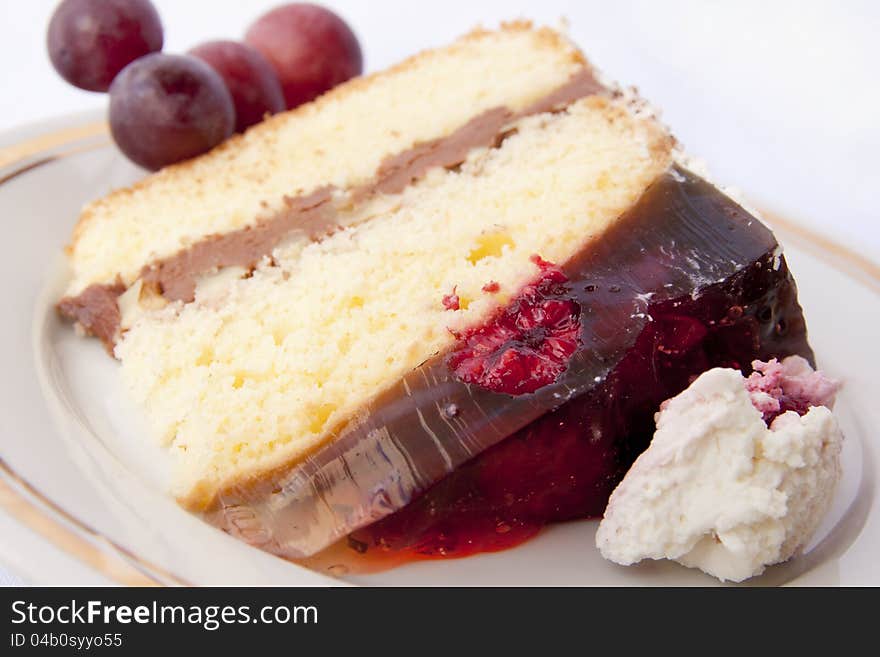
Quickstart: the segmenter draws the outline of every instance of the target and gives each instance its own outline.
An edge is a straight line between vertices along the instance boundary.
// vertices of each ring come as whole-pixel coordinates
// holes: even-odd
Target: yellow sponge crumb
[[[514,23],[498,31],[477,31],[448,47],[420,54],[387,71],[347,82],[316,101],[269,119],[204,156],[165,169],[129,189],[120,190],[84,208],[69,251],[74,273],[66,294],[73,297],[91,283],[112,283],[118,274],[127,285],[132,283],[145,263],[172,254],[207,235],[241,228],[280,207],[284,196],[307,193],[326,184],[344,188],[371,179],[383,158],[409,149],[415,144],[447,135],[483,111],[502,106],[518,111],[562,85],[584,62],[578,50],[552,30]]]
[[[201,508],[224,485],[300,459],[329,438],[328,430],[350,418],[367,400],[433,354],[449,348],[453,339],[449,329],[481,322],[504,297],[482,291],[490,280],[512,294],[537,272],[531,255],[563,264],[589,240],[601,235],[669,164],[670,139],[656,123],[632,116],[624,106],[595,95],[573,104],[567,111],[524,118],[500,147],[475,153],[458,171],[440,171],[405,189],[385,210],[326,239],[274,257],[246,278],[238,278],[198,296],[193,303],[143,311],[116,347],[125,382],[150,417],[157,434],[175,456],[175,494],[188,505]],[[449,312],[441,300],[455,288],[462,309]]]

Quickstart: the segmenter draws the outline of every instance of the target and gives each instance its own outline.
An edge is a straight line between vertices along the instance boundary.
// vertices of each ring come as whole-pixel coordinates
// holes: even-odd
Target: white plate
[[[525,545],[507,551],[455,560],[418,562],[373,575],[330,577],[274,557],[240,543],[181,510],[162,491],[162,474],[145,466],[141,419],[120,392],[117,367],[96,341],[77,339],[52,309],[67,274],[61,252],[82,204],[142,175],[115,151],[97,114],[43,123],[0,136],[0,205],[4,246],[0,274],[5,283],[0,344],[0,504],[29,534],[0,534],[0,558],[13,558],[34,582],[57,583],[58,567],[46,562],[26,564],[19,551],[36,535],[102,578],[125,583],[264,584],[317,585],[343,582],[392,584],[702,585],[715,580],[670,563],[650,563],[624,569],[602,560],[593,545],[596,522],[582,521],[553,526]],[[773,221],[797,279],[813,346],[824,369],[847,382],[836,413],[846,435],[843,482],[831,513],[805,555],[771,569],[753,584],[880,585],[880,571],[873,566],[880,544],[880,513],[877,506],[875,428],[880,425],[875,369],[880,362],[877,338],[880,324],[880,268],[815,235],[777,219]]]

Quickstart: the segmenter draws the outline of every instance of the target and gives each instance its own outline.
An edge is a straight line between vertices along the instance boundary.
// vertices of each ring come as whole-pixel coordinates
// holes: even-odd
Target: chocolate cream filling
[[[343,227],[334,202],[335,187],[325,186],[296,197],[285,197],[283,210],[252,225],[226,233],[207,236],[174,254],[144,266],[139,274],[143,284],[170,301],[191,302],[194,298],[198,277],[224,267],[237,266],[252,270],[285,239],[297,233],[318,242]],[[514,130],[509,124],[516,119],[543,113],[560,111],[581,98],[606,91],[585,66],[573,75],[565,84],[519,112],[503,107],[490,109],[474,117],[449,135],[417,144],[411,148],[385,158],[371,181],[346,190],[348,206],[354,206],[366,202],[375,196],[397,194],[435,167],[453,170],[460,166],[474,148],[497,148]],[[62,299],[57,306],[60,313],[78,324],[89,334],[99,338],[111,355],[119,333],[121,315],[116,299],[127,289],[118,277],[116,283],[94,283],[75,296]]]

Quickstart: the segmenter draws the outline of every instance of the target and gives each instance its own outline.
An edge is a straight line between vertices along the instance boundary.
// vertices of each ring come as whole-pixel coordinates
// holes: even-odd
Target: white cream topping
[[[762,573],[766,566],[787,560],[803,549],[829,508],[841,472],[840,461],[842,435],[829,408],[812,406],[803,417],[792,411],[779,415],[768,428],[750,399],[743,376],[736,370],[717,368],[703,373],[689,388],[663,405],[657,416],[657,430],[650,446],[637,460],[611,496],[596,537],[597,546],[605,558],[626,566],[646,559],[671,559],[721,579],[739,582]]]

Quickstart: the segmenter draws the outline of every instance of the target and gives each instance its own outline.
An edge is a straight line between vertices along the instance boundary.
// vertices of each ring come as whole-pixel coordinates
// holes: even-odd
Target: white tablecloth
[[[349,21],[361,39],[368,71],[378,69],[424,47],[442,44],[475,25],[523,16],[550,23],[567,16],[572,37],[598,66],[612,77],[638,86],[644,95],[664,109],[664,118],[687,148],[705,159],[716,179],[740,188],[755,202],[823,231],[875,260],[880,260],[880,229],[875,197],[880,187],[880,121],[880,90],[876,73],[880,55],[880,8],[869,2],[787,2],[756,0],[722,3],[698,1],[688,2],[565,0],[438,0],[434,2],[341,0],[328,3]],[[75,90],[54,74],[45,51],[45,25],[57,0],[1,0],[4,28],[0,40],[3,92],[0,96],[0,129],[72,111],[105,106],[106,96]],[[279,0],[154,0],[165,23],[166,51],[179,53],[207,39],[240,37],[250,21]],[[10,583],[9,576],[0,568],[0,584]]]

